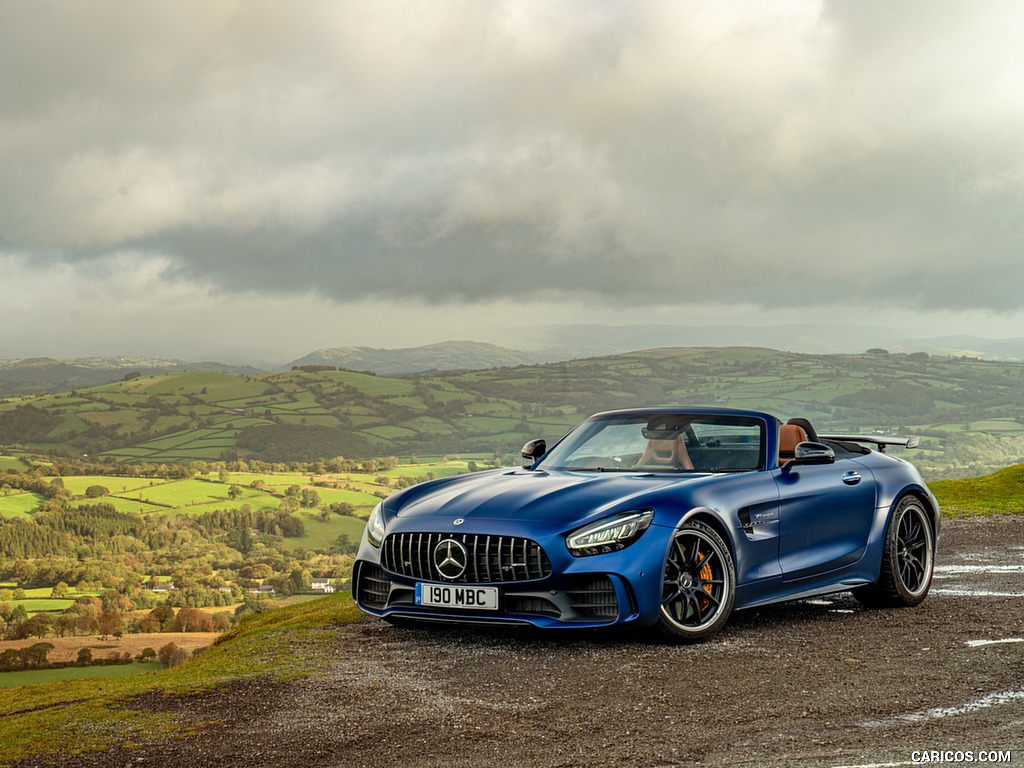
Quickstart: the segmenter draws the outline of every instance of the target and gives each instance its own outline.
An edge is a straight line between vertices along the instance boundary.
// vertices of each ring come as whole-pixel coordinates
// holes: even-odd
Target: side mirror
[[[521,455],[523,459],[528,461],[528,465],[533,463],[546,453],[547,448],[545,439],[534,439],[526,443],[521,450]]]
[[[803,465],[823,465],[835,463],[835,452],[825,444],[809,441],[798,443],[794,450],[794,458],[784,464],[783,470],[787,470],[791,467]]]

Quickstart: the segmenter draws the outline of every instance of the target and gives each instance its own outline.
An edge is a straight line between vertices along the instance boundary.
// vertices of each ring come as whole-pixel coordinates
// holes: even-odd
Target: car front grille
[[[548,577],[551,572],[551,564],[543,549],[534,541],[520,537],[469,534],[414,533],[398,533],[388,536],[384,541],[381,552],[382,565],[388,571],[412,578],[453,583],[484,583],[529,581]],[[442,575],[435,560],[435,549],[443,542],[450,539],[460,544],[466,551],[467,561],[463,573],[451,578]]]

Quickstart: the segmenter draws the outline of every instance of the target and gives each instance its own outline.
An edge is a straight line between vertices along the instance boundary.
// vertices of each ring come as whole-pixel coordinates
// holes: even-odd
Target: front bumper
[[[361,560],[356,563],[353,576],[353,596],[360,609],[375,616],[466,623],[528,624],[539,627],[598,627],[635,621],[639,617],[636,597],[629,583],[617,573],[585,573],[553,576],[533,582],[486,583],[498,589],[498,610],[459,609],[421,606],[415,603],[416,580],[388,572],[378,563]],[[425,584],[443,584],[437,581],[420,581]]]

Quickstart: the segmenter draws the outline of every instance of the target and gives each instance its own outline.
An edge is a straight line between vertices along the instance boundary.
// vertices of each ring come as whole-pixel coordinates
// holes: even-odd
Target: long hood
[[[438,518],[450,520],[461,518],[468,523],[490,520],[542,521],[553,523],[578,521],[596,515],[623,510],[649,502],[652,497],[669,488],[681,489],[700,482],[702,476],[675,476],[503,470],[459,476],[415,487],[394,498],[399,519]]]

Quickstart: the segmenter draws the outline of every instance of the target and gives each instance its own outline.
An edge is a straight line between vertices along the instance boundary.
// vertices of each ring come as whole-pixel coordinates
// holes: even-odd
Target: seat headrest
[[[796,447],[799,443],[807,441],[807,435],[804,429],[798,425],[790,424],[785,424],[780,426],[779,442],[779,454],[792,456]]]

